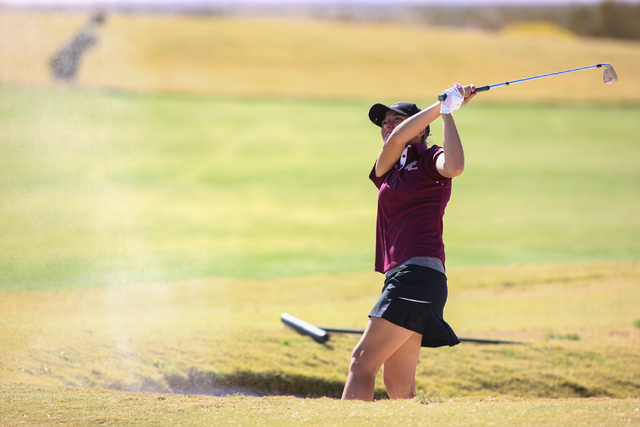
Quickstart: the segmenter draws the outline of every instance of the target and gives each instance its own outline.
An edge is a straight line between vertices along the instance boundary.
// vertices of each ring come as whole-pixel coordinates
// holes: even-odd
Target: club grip
[[[488,84],[487,86],[477,87],[474,91],[473,93],[476,93],[490,90],[490,86]],[[438,96],[438,100],[441,102],[445,100],[447,97],[447,95],[446,94],[442,94]]]

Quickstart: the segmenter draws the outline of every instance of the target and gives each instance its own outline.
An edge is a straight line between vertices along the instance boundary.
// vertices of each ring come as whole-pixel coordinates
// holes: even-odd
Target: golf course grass
[[[90,52],[75,86],[51,83],[44,59],[85,20],[78,14],[0,11],[0,53],[11,60],[0,63],[0,399],[2,425],[158,425],[247,424],[364,425],[393,423],[455,425],[640,425],[640,216],[640,90],[636,90],[640,48],[638,43],[510,36],[505,34],[366,25],[235,20],[116,14],[101,31],[101,45]],[[418,398],[404,402],[388,401],[379,377],[375,404],[338,402],[356,335],[334,334],[325,346],[284,327],[279,318],[284,311],[319,326],[361,329],[382,285],[382,276],[372,272],[376,190],[367,178],[381,145],[378,129],[365,116],[372,101],[414,100],[424,107],[455,80],[487,83],[605,61],[612,62],[621,78],[614,86],[604,86],[597,71],[483,93],[455,115],[466,152],[466,172],[455,180],[444,223],[450,293],[444,317],[461,337],[520,341],[524,344],[486,345],[463,343],[455,347],[423,351],[417,373]],[[379,60],[380,45],[401,34],[414,36],[419,47],[449,61],[439,68],[419,58],[405,79],[387,80],[412,53],[404,46],[390,58]],[[431,40],[447,31],[454,46],[492,45],[490,56],[479,62],[444,54]],[[433,124],[431,143],[441,144],[441,121]]]
[[[613,64],[622,84],[603,85],[601,68],[490,91],[484,102],[558,104],[640,104],[640,98],[640,50],[637,42],[571,37],[564,31],[552,32],[547,26],[525,25],[500,32],[449,28],[300,20],[239,19],[211,16],[192,17],[137,13],[123,14],[107,15],[106,23],[94,32],[100,41],[83,58],[76,85],[139,92],[188,93],[197,95],[305,98],[335,100],[365,99],[369,101],[432,100],[455,81],[465,84],[487,85],[606,62]],[[0,64],[1,81],[16,84],[52,85],[47,61],[87,21],[87,14],[76,12],[53,13],[2,9],[0,13],[0,51],[5,59]]]
[[[40,388],[29,386],[2,386],[0,390],[10,396],[8,401],[15,410],[4,419],[11,425],[57,425],[62,424],[85,425],[138,425],[142,426],[175,425],[191,426],[228,424],[277,426],[286,425],[325,425],[367,426],[373,424],[416,424],[469,426],[486,425],[507,425],[520,426],[543,425],[549,426],[638,425],[639,400],[583,399],[507,400],[490,398],[480,400],[459,400],[448,403],[423,405],[416,401],[382,401],[373,405],[360,402],[342,402],[331,399],[295,399],[287,397],[274,397],[256,398],[237,396],[214,398],[191,395],[171,395],[148,393],[125,393],[94,389]]]
[[[368,412],[360,403],[335,407],[346,377],[350,352],[359,337],[334,333],[325,346],[284,327],[279,318],[284,311],[324,327],[362,328],[381,285],[379,275],[368,273],[265,279],[208,279],[175,283],[33,292],[1,291],[0,316],[4,335],[0,345],[3,400],[0,407],[10,425],[74,422],[154,425],[158,424],[212,422],[222,424],[233,422],[279,425],[286,416],[305,424],[360,425],[371,421],[392,422],[398,417],[414,423],[426,416],[446,419],[458,412],[462,418],[450,418],[449,425],[478,425],[491,423],[563,425],[567,413],[576,412],[575,425],[590,425],[607,417],[611,426],[637,422],[640,356],[637,351],[640,339],[637,321],[639,263],[620,262],[504,268],[460,268],[450,272],[451,290],[445,316],[460,337],[514,340],[524,344],[498,345],[463,343],[455,347],[423,351],[417,373],[418,398],[408,403],[387,403]],[[380,377],[376,385],[376,399],[386,399]],[[242,393],[247,397],[214,397]],[[126,392],[143,392],[141,397]]]
[[[359,102],[210,98],[170,95],[130,95],[67,90],[2,89],[3,169],[2,202],[5,225],[0,231],[3,244],[0,288],[30,290],[175,281],[211,277],[264,278],[325,273],[344,273],[372,270],[376,190],[367,177],[379,149],[378,130],[366,122],[367,103]],[[467,171],[455,180],[452,200],[445,215],[448,267],[631,260],[640,256],[640,229],[638,224],[640,172],[638,168],[640,128],[636,107],[588,107],[488,106],[477,103],[456,115],[466,145]],[[440,123],[435,123],[431,142],[437,143],[441,137]]]

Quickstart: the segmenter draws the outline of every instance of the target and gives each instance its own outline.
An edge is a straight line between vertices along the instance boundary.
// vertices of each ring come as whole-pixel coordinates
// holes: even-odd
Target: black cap
[[[379,127],[382,127],[382,123],[388,111],[393,111],[399,114],[407,116],[412,116],[420,112],[421,110],[416,104],[407,102],[399,102],[389,106],[379,103],[374,105],[370,108],[369,115],[370,120]],[[430,127],[426,126],[426,131],[427,137],[430,133]]]

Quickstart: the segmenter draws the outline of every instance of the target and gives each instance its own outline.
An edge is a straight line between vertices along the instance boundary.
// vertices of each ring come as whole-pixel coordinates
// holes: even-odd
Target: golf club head
[[[603,63],[602,65],[604,68],[603,77],[604,83],[609,85],[614,83],[617,82],[618,78],[617,74],[614,69],[611,65],[607,63]]]

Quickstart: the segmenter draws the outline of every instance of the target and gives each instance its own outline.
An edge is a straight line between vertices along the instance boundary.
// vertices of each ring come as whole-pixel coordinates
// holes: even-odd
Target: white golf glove
[[[446,99],[441,102],[440,114],[449,114],[459,109],[461,105],[464,100],[464,96],[460,91],[464,92],[463,86],[455,82],[453,87],[445,90],[442,94],[446,94]]]

